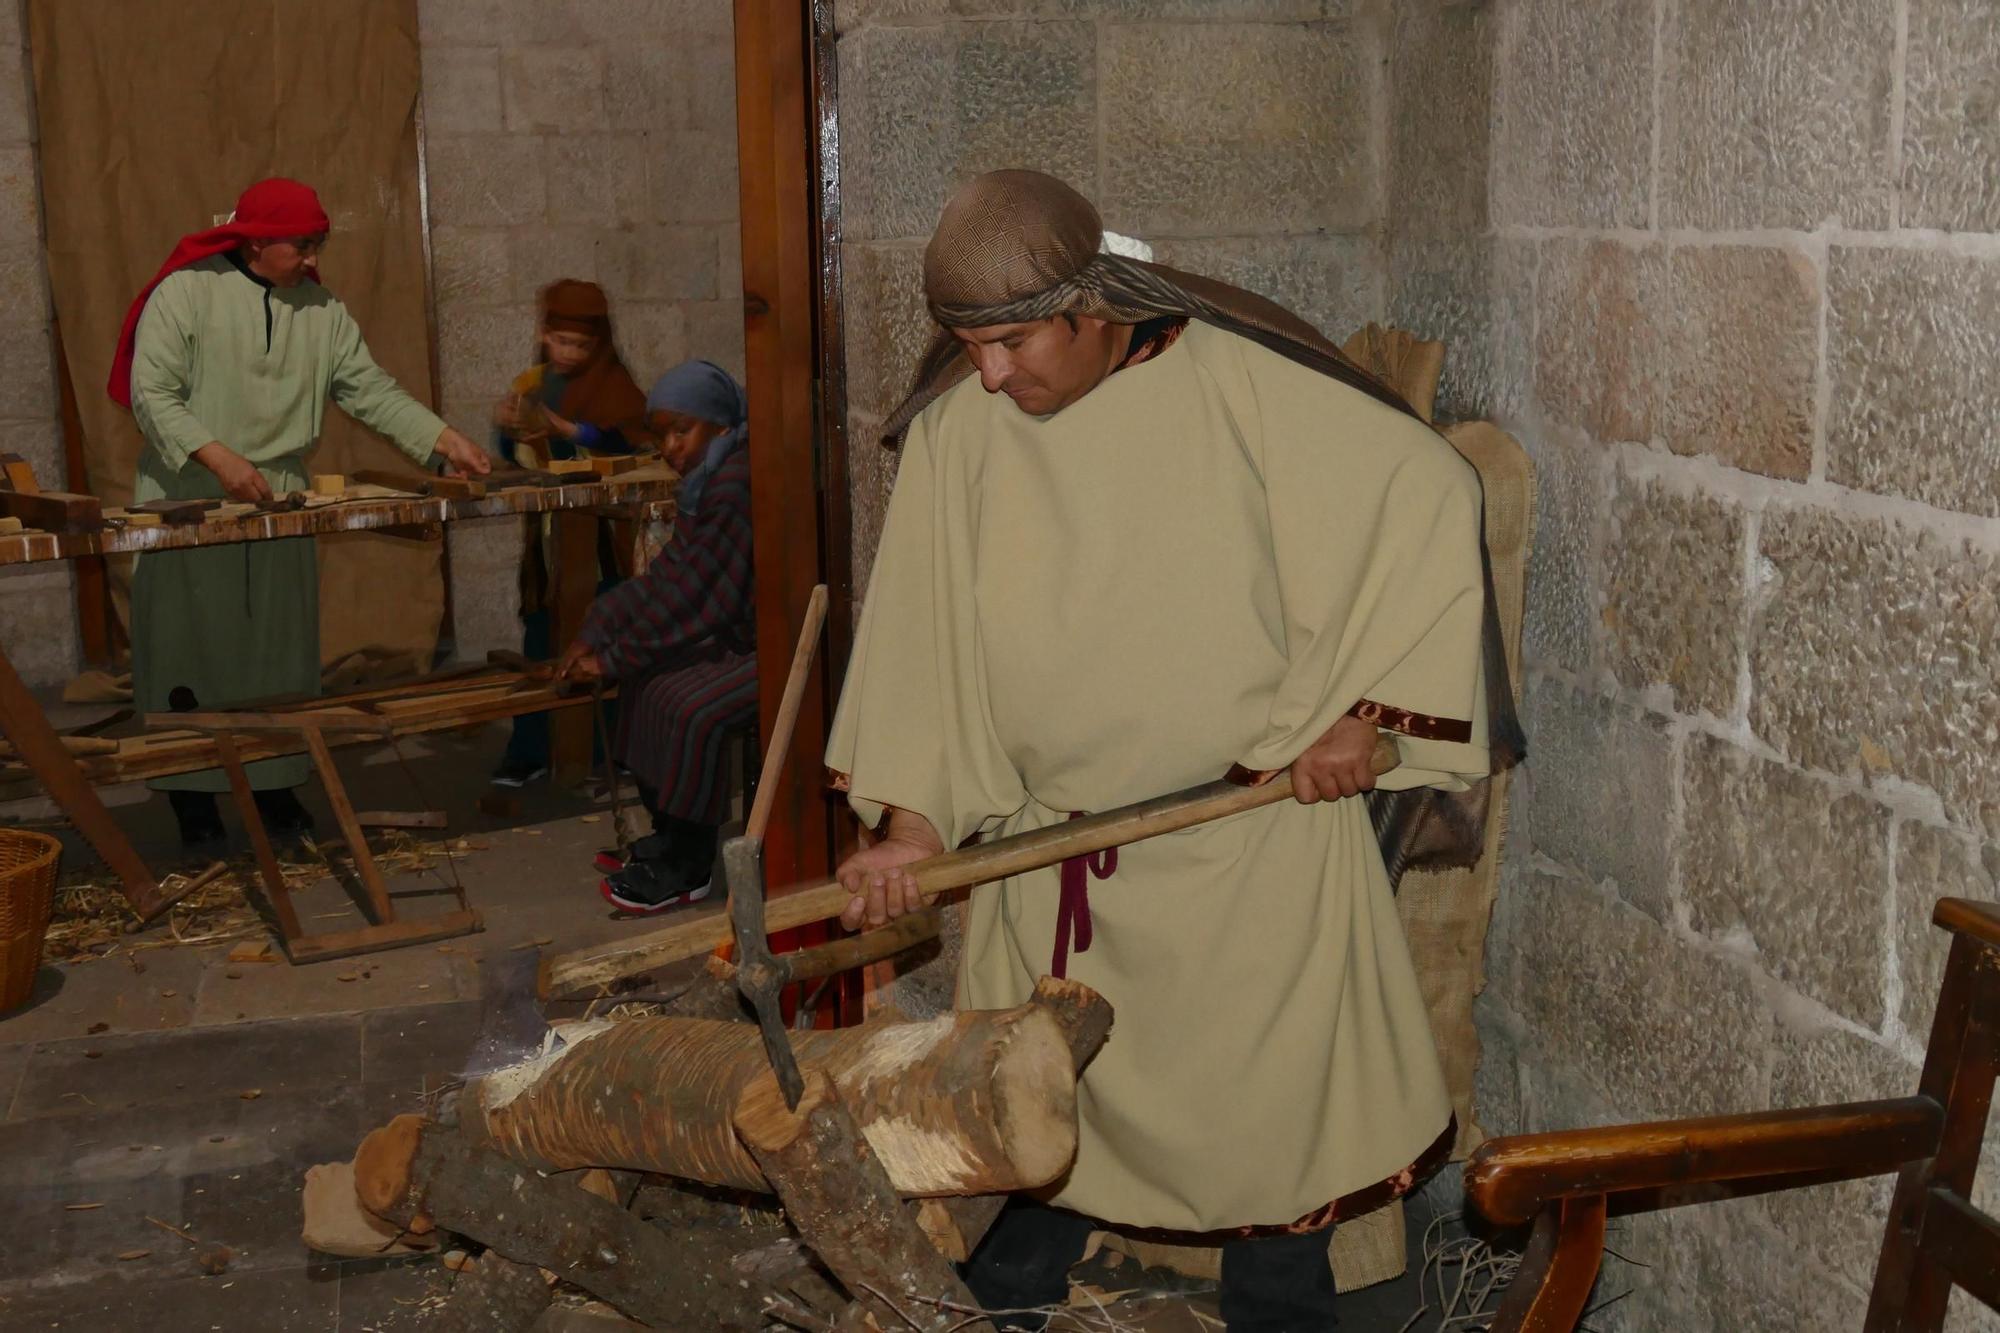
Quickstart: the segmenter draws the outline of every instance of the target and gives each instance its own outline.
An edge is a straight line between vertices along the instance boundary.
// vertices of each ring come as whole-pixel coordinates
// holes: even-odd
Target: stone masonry
[[[1480,132],[1418,151],[1441,170],[1429,197],[1483,196],[1440,238],[1428,219],[1390,214],[1391,282],[1400,320],[1431,336],[1485,341],[1457,405],[1491,412],[1535,453],[1541,494],[1526,640],[1530,759],[1490,950],[1481,1087],[1488,1128],[1506,1131],[1897,1095],[1913,1091],[1946,946],[1927,915],[1939,895],[2000,899],[2000,454],[2000,404],[1989,369],[2000,352],[2000,208],[1995,191],[2000,8],[1974,0],[1500,0],[1485,6],[1428,0],[1398,26],[1448,46],[1391,58],[1433,72],[1417,86],[1395,77],[1395,140],[1445,120]],[[1610,1263],[1600,1295],[1629,1291],[1593,1328],[1774,1330],[1858,1328],[1888,1199],[1879,1181],[1699,1209],[1637,1222],[1615,1245],[1650,1269]],[[1487,99],[1488,117],[1439,112],[1464,99]],[[1955,1327],[2000,1327],[1962,1308],[1954,1300]]]
[[[531,361],[535,290],[560,276],[597,280],[610,294],[623,352],[641,384],[682,358],[701,355],[743,373],[731,0],[418,0],[443,415],[478,440],[488,439],[490,404]],[[0,394],[0,449],[29,457],[45,485],[62,485],[65,474],[49,334],[47,282],[40,243],[31,85],[18,0],[0,1],[0,111],[0,290],[7,299],[0,346],[11,372]],[[461,656],[518,645],[516,566],[521,538],[517,521],[456,525],[449,531],[454,625]],[[0,576],[0,642],[33,685],[64,681],[79,665],[71,571],[66,565],[43,565]]]
[[[733,44],[730,0],[593,0],[563,4],[523,0],[420,0],[419,12],[442,398],[445,418],[482,441],[490,436],[490,405],[528,361],[533,341],[535,292],[556,277],[586,278],[606,287],[626,362],[642,385],[683,358],[699,355],[743,374],[743,338],[737,193]],[[459,655],[475,657],[494,647],[518,647],[516,569],[521,539],[518,521],[496,520],[450,528],[453,620]]]

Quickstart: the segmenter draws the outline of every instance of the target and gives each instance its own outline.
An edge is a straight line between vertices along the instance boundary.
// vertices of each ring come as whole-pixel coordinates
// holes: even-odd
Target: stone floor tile
[[[462,970],[452,953],[440,953],[436,944],[418,944],[405,948],[297,966],[284,963],[230,964],[224,956],[211,960],[201,977],[192,1022],[203,1025],[320,1014],[336,1014],[460,998]],[[440,913],[453,907],[448,898],[441,903],[398,904],[399,915],[407,919]],[[307,922],[308,929],[345,930],[365,924],[357,913],[351,920]]]
[[[246,1100],[234,1094],[92,1115],[44,1117],[0,1126],[0,1206],[9,1218],[8,1244],[0,1248],[0,1283],[38,1278],[52,1285],[108,1277],[179,1276],[187,1260],[188,1243],[146,1221],[149,1216],[235,1250],[237,1273],[303,1265],[309,1257],[299,1240],[299,1190],[306,1165],[351,1156],[363,1130],[358,1088],[296,1090]],[[136,1248],[151,1252],[128,1262],[117,1257]]]
[[[40,1044],[15,1098],[14,1115],[19,1119],[58,1113],[107,1113],[127,1108],[208,1099],[220,1092],[236,1093],[253,1087],[267,1093],[344,1085],[360,1076],[360,1021],[350,1017],[263,1022],[151,1035],[109,1034]]]
[[[415,1087],[427,1079],[434,1083],[460,1074],[480,1032],[483,1009],[478,1001],[383,1010],[364,1016],[361,1021],[361,1078],[368,1083],[406,1082]],[[532,1005],[532,990],[523,999]]]
[[[448,1291],[454,1276],[431,1255],[405,1259],[354,1261],[339,1263],[339,1299],[337,1329],[342,1333],[397,1333],[429,1327],[435,1314],[434,1298]]]
[[[94,1023],[105,1023],[112,1032],[156,1031],[184,1027],[193,1019],[197,986],[208,954],[215,951],[186,948],[160,948],[76,964],[45,964],[38,976],[36,990],[28,1005],[0,1018],[0,1042],[14,1043],[83,1036]]]
[[[255,1330],[259,1333],[299,1333],[336,1328],[339,1291],[335,1273],[301,1268],[245,1274],[227,1273],[213,1278],[193,1274],[97,1281],[36,1288],[7,1296],[3,1322],[9,1330],[61,1329],[87,1333],[207,1333],[213,1330]]]

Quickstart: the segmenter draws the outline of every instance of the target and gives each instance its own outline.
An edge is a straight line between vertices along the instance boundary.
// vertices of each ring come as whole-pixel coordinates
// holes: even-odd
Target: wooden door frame
[[[824,749],[834,696],[850,642],[851,602],[848,493],[839,299],[837,124],[834,117],[832,0],[734,0],[745,349],[750,433],[760,706],[764,736],[769,737],[810,590],[824,581],[832,592],[827,649],[818,656],[764,844],[767,881],[775,887],[824,876],[831,868],[836,834],[824,776]]]

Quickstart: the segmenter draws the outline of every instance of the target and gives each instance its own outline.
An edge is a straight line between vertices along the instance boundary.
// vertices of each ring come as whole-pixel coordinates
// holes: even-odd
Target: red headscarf
[[[248,240],[277,240],[326,234],[331,224],[313,188],[287,178],[271,178],[255,183],[243,192],[229,221],[223,225],[184,236],[157,274],[147,283],[130,307],[122,327],[107,388],[110,398],[128,409],[131,405],[131,379],[137,323],[152,292],[169,274],[211,256],[231,252]]]

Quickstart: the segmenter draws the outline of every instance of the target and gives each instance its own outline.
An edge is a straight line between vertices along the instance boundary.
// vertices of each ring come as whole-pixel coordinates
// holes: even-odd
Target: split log
[[[850,1029],[795,1035],[801,1067],[830,1075],[900,1192],[911,1195],[983,1194],[1033,1188],[1056,1178],[1072,1161],[1076,1143],[1075,1077],[1062,1023],[1048,1004],[1029,1004],[1010,1010],[960,1012],[920,1023],[876,1023]],[[519,1160],[552,1170],[595,1165],[663,1173],[719,1186],[766,1191],[765,1177],[730,1127],[736,1102],[752,1081],[769,1070],[758,1030],[750,1024],[686,1018],[649,1018],[575,1025],[564,1049],[467,1084],[457,1100],[457,1118],[470,1134]]]
[[[516,1264],[538,1266],[610,1303],[630,1317],[656,1327],[695,1330],[759,1328],[764,1323],[762,1291],[745,1281],[732,1265],[733,1250],[660,1229],[570,1180],[545,1178],[530,1167],[472,1143],[459,1133],[407,1114],[374,1131],[363,1142],[354,1160],[356,1194],[367,1209],[400,1225],[431,1224],[470,1236]]]
[[[1078,1076],[1108,1037],[1113,1021],[1113,1008],[1102,996],[1075,980],[1043,976],[1038,982],[1029,1004],[1044,1008],[1059,1026],[1075,1072]],[[998,1194],[925,1200],[919,1207],[917,1221],[936,1247],[948,1258],[961,1262],[967,1260],[1003,1209],[1008,1196]]]
[[[952,1267],[920,1231],[825,1070],[811,1070],[796,1112],[789,1109],[774,1076],[767,1070],[743,1092],[733,1115],[736,1130],[771,1182],[800,1236],[881,1328],[992,1330],[988,1320],[967,1320],[963,1312],[978,1306]]]
[[[458,1271],[444,1304],[425,1325],[441,1333],[523,1333],[533,1327],[552,1303],[551,1283],[534,1265],[518,1263],[490,1251]]]

